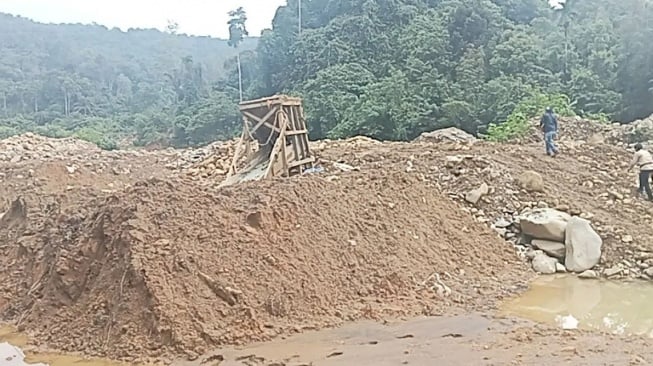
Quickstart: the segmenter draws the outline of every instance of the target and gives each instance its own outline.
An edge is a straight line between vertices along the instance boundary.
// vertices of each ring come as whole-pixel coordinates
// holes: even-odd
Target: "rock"
[[[596,145],[601,144],[605,142],[605,139],[603,135],[599,133],[594,133],[588,138],[587,142],[592,145]]]
[[[564,273],[567,272],[566,267],[562,264],[560,262],[556,262],[556,272],[560,273]]]
[[[552,209],[544,208],[546,209],[535,209],[525,211],[520,217],[520,225],[522,232],[534,238],[559,242],[564,242],[565,238],[565,232],[567,224],[571,217],[566,213]]]
[[[555,264],[559,262],[554,258],[552,258],[543,253],[537,253],[533,259],[532,264],[533,269],[537,272],[543,274],[552,274],[556,273],[557,268]]]
[[[617,200],[623,200],[624,198],[623,194],[620,193],[616,191],[612,190],[608,190],[608,194],[611,195],[609,196]]]
[[[480,187],[470,191],[466,194],[465,199],[468,202],[474,204],[478,203],[478,202],[483,196],[488,194],[489,192],[489,186],[485,183],[483,183]]]
[[[538,173],[534,171],[524,171],[517,179],[519,185],[524,189],[531,192],[544,192],[544,184],[542,176]]]
[[[598,278],[598,274],[593,270],[587,270],[585,271],[584,271],[577,276],[580,278],[587,279],[591,279]]]
[[[608,269],[607,268],[604,272],[604,275],[607,277],[611,277],[619,274],[622,272],[622,268],[616,266]]]
[[[495,228],[506,228],[510,226],[513,223],[509,221],[502,217],[497,220],[496,220],[494,224],[493,224]]]
[[[566,254],[566,248],[564,243],[556,242],[547,240],[535,239],[530,243],[536,248],[541,250],[548,255],[563,260]]]
[[[422,133],[419,137],[414,140],[418,141],[439,142],[468,142],[472,143],[476,141],[475,137],[457,128],[453,127],[451,127],[428,132]]]
[[[630,235],[624,235],[621,239],[622,242],[625,243],[632,243],[633,241],[633,237]]]
[[[529,248],[528,248],[525,254],[525,257],[530,260],[532,261],[537,255],[542,254],[543,254],[543,252],[539,250],[533,250]]]
[[[565,235],[565,244],[566,248],[565,265],[568,270],[575,272],[582,272],[591,268],[598,264],[601,255],[602,239],[593,229],[589,221],[578,217],[572,217],[567,224]]]
[[[653,267],[649,267],[651,268],[646,268],[644,271],[645,274],[650,277],[653,277]]]

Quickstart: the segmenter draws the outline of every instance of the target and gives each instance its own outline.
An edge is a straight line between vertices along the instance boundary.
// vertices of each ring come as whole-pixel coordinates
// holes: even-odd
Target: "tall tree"
[[[242,67],[240,57],[240,53],[238,49],[239,45],[243,42],[245,36],[248,36],[248,32],[246,28],[246,24],[247,18],[246,13],[243,7],[239,7],[235,10],[228,12],[230,18],[228,22],[229,28],[229,38],[228,42],[230,46],[237,50],[237,57],[240,101],[242,102],[243,98],[242,73]]]

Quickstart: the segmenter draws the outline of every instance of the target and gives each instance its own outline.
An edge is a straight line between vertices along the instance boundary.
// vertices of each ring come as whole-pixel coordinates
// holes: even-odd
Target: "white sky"
[[[130,28],[151,28],[164,29],[169,19],[179,23],[179,32],[195,35],[209,35],[222,38],[228,38],[227,12],[241,6],[246,10],[248,17],[247,27],[251,36],[258,36],[262,30],[271,26],[271,21],[278,7],[286,4],[286,0],[0,0],[0,12],[23,16],[43,23],[97,23],[111,28],[116,27],[126,30]]]

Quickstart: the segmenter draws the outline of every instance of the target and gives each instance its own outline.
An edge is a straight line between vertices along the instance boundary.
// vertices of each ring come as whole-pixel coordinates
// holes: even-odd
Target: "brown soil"
[[[181,180],[146,180],[120,194],[92,199],[66,212],[42,212],[26,203],[27,216],[15,219],[21,225],[3,225],[2,267],[14,275],[3,308],[2,316],[31,331],[38,341],[58,349],[128,359],[136,355],[157,357],[181,353],[193,358],[215,345],[244,343],[363,318],[375,319],[420,314],[439,314],[452,305],[475,309],[493,306],[484,296],[499,299],[516,289],[501,285],[524,275],[511,248],[488,229],[479,226],[424,181],[397,173],[358,173],[330,182],[318,176],[252,184],[215,191]],[[435,291],[435,272],[452,292]]]
[[[542,144],[444,143],[381,143],[363,139],[317,142],[312,145],[328,172],[318,175],[240,185],[219,190],[210,187],[225,175],[194,168],[188,174],[169,167],[173,159],[169,152],[53,156],[45,163],[37,152],[14,164],[10,155],[0,165],[0,194],[4,199],[0,224],[0,319],[14,323],[34,336],[35,342],[55,349],[128,360],[180,356],[192,359],[218,345],[243,344],[307,330],[335,326],[355,319],[380,319],[441,314],[454,310],[491,310],[498,300],[520,289],[531,273],[517,258],[512,247],[484,224],[529,205],[544,203],[574,213],[588,213],[604,240],[603,268],[626,261],[636,278],[653,255],[652,206],[632,195],[635,176],[624,171],[631,154],[609,145],[580,143],[569,136],[561,142],[562,154],[555,158],[545,157]],[[528,169],[540,173],[544,179],[544,192],[522,191],[517,177]],[[475,207],[464,202],[465,192],[484,183],[490,186],[490,192]],[[361,171],[340,172],[329,163],[338,161],[357,166]],[[217,169],[229,157],[211,160]],[[628,233],[633,242],[621,239]]]

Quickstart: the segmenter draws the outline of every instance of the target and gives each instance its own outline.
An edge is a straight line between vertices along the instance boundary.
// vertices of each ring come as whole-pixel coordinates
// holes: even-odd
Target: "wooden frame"
[[[314,166],[315,157],[310,154],[307,128],[301,99],[284,95],[276,96],[243,102],[239,105],[243,118],[243,130],[226,178],[222,185],[229,185],[243,181],[265,179],[278,176],[288,177],[294,175],[300,174]],[[244,167],[238,170],[237,165],[242,157],[243,149],[248,149],[253,142],[257,143],[259,148],[257,153],[249,156]]]

